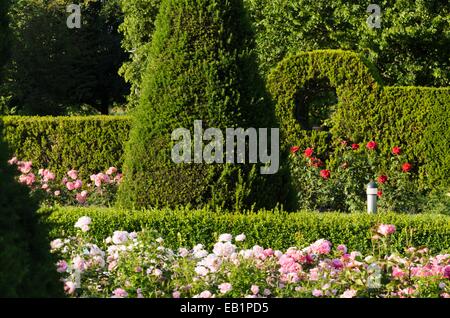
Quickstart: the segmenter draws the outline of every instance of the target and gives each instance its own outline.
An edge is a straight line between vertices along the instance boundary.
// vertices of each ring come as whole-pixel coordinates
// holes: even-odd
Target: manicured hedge
[[[181,209],[177,210],[168,209],[135,211],[100,208],[57,208],[40,210],[48,225],[52,228],[51,235],[54,238],[75,233],[74,224],[80,216],[89,215],[93,220],[91,232],[98,240],[102,240],[117,230],[137,231],[144,227],[156,229],[170,246],[181,246],[191,247],[200,242],[210,247],[219,234],[224,233],[240,234],[245,233],[247,237],[246,243],[249,247],[256,243],[262,246],[283,249],[296,245],[301,246],[322,238],[328,239],[334,244],[346,243],[349,248],[365,252],[371,252],[371,228],[381,223],[395,224],[397,231],[393,237],[393,246],[401,250],[406,246],[426,246],[436,252],[450,249],[450,217],[436,214],[409,215],[391,214],[376,215],[356,214],[299,212],[290,214],[280,211],[262,211],[258,213],[222,213],[218,211]]]
[[[263,186],[264,180],[255,180],[259,165],[251,163],[240,164],[192,162],[193,157],[186,162],[173,163],[171,151],[175,143],[171,138],[172,132],[180,128],[187,129],[193,137],[194,122],[200,119],[203,123],[203,129],[216,128],[225,133],[225,128],[272,127],[273,118],[270,104],[264,91],[264,83],[257,73],[256,57],[251,50],[253,34],[241,0],[163,0],[155,23],[156,27],[149,53],[147,69],[143,77],[140,104],[133,112],[133,123],[124,163],[124,179],[119,189],[117,202],[121,207],[132,208],[189,205],[194,207],[217,206],[235,209],[252,206],[275,207],[278,187]],[[225,155],[221,154],[217,161],[225,161]],[[192,157],[199,154],[193,148]]]
[[[396,87],[383,87],[375,68],[354,52],[338,50],[320,50],[311,52],[300,53],[286,57],[269,75],[268,86],[275,102],[276,114],[279,120],[283,137],[282,143],[285,149],[293,145],[304,147],[314,147],[317,153],[323,153],[330,149],[330,145],[343,139],[353,142],[365,142],[376,139],[384,153],[388,153],[393,146],[401,146],[406,159],[413,164],[423,186],[448,186],[450,178],[450,149],[447,144],[450,139],[450,88]],[[301,102],[309,99],[302,96],[314,94],[314,89],[305,88],[305,83],[318,81],[327,79],[331,88],[335,88],[338,101],[335,112],[331,117],[331,135],[323,131],[316,132],[304,129],[295,116],[295,109],[299,106],[300,112],[309,105]]]
[[[3,122],[3,129],[0,124],[0,131],[3,130],[4,137],[14,155],[21,160],[31,160],[36,168],[47,167],[56,173],[59,178],[71,169],[78,169],[82,177],[86,177],[91,173],[96,173],[104,170],[111,166],[121,167],[123,160],[123,147],[128,138],[131,120],[127,117],[115,116],[60,117],[29,117],[10,116],[1,118]]]

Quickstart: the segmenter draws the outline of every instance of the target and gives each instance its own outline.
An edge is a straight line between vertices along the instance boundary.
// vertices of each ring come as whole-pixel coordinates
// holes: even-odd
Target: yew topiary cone
[[[259,170],[250,164],[198,164],[190,163],[174,164],[171,159],[172,142],[170,137],[173,130],[182,127],[190,130],[193,135],[194,120],[203,120],[203,129],[214,127],[223,130],[233,127],[270,127],[273,116],[266,98],[262,82],[257,76],[257,68],[252,48],[252,34],[241,0],[165,0],[161,5],[151,46],[147,70],[144,76],[140,103],[134,112],[134,122],[126,152],[124,171],[125,178],[119,190],[118,202],[119,206],[138,208],[146,207],[187,205],[197,207],[208,205],[226,208],[239,208],[260,203],[254,194],[263,192]],[[265,194],[264,198],[268,203],[270,195]]]

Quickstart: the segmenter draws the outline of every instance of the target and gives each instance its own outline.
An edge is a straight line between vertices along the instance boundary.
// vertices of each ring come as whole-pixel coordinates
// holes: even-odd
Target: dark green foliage
[[[374,2],[362,0],[338,0],[328,1],[306,0],[245,0],[246,5],[249,9],[256,32],[257,49],[262,71],[265,74],[289,53],[322,49],[341,49],[352,50],[362,54],[375,64],[386,83],[392,85],[450,86],[449,56],[450,36],[450,7],[447,0],[382,0]],[[370,29],[366,22],[372,13],[366,13],[369,3],[379,4],[381,11],[381,27]]]
[[[121,36],[117,30],[122,20],[118,0],[109,0],[105,1],[95,0],[75,2],[81,5],[81,28],[68,29],[66,22],[70,14],[66,11],[66,6],[74,1],[70,0],[18,0],[13,2],[10,12],[12,37],[10,62],[5,66],[5,76],[7,80],[0,87],[0,94],[8,98],[8,110],[3,113],[27,115],[51,115],[108,113],[108,107],[115,103],[123,102],[123,96],[127,94],[127,85],[117,73],[126,56],[121,47]]]
[[[9,38],[9,36],[10,38],[8,25],[9,21],[7,15],[9,4],[9,0],[3,0],[1,1],[0,2],[0,81],[1,79],[2,73],[2,69],[3,65],[6,61],[8,54]]]
[[[56,173],[58,179],[63,177],[70,169],[78,169],[82,178],[89,178],[90,174],[104,171],[111,166],[122,168],[124,143],[128,140],[130,121],[128,117],[110,116],[76,117],[12,117],[3,117],[4,125],[3,131],[5,140],[9,144],[12,153],[20,160],[33,161],[33,166],[37,168],[47,168]]]
[[[204,129],[212,127],[222,129],[235,127],[271,127],[272,116],[264,95],[262,82],[257,77],[255,59],[252,53],[252,36],[241,1],[193,0],[185,1],[163,1],[158,16],[148,59],[147,71],[144,77],[140,104],[134,112],[134,123],[130,136],[124,168],[125,179],[120,188],[118,201],[121,206],[134,207],[189,205],[198,206],[210,204],[232,209],[249,203],[249,195],[253,189],[253,177],[260,172],[249,165],[208,164],[174,164],[171,159],[171,131],[181,127],[190,129],[192,135],[194,120],[202,120]]]
[[[59,283],[54,262],[49,253],[50,245],[46,236],[45,227],[40,223],[40,219],[36,213],[38,205],[35,199],[30,197],[28,189],[14,181],[15,169],[7,165],[8,150],[2,140],[0,140],[0,297],[53,297],[62,295],[63,285]]]
[[[141,87],[142,75],[146,69],[148,52],[151,46],[151,40],[154,30],[156,17],[159,11],[161,0],[122,0],[120,3],[124,17],[123,22],[118,29],[123,35],[122,48],[130,54],[130,61],[125,62],[120,69],[120,73],[124,78],[131,85],[130,94],[128,98],[130,109],[138,106]]]
[[[401,146],[405,159],[414,165],[414,173],[418,173],[418,185],[422,188],[441,186],[448,187],[450,178],[450,151],[448,146],[450,114],[450,88],[398,87],[383,87],[375,70],[355,53],[338,50],[323,50],[289,56],[280,63],[269,76],[268,87],[275,101],[277,118],[279,117],[285,152],[290,146],[299,145],[303,151],[306,147],[313,147],[316,152],[330,156],[333,146],[343,140],[362,144],[375,139],[380,145],[380,152],[386,154],[395,146]],[[305,130],[298,118],[297,113],[310,117],[308,107],[323,107],[324,101],[314,104],[309,97],[314,96],[315,91],[305,84],[324,80],[328,80],[331,88],[335,90],[338,102],[334,107],[328,121],[319,123],[325,131]],[[388,157],[380,166],[387,166]]]
[[[328,239],[334,244],[346,244],[350,250],[357,250],[364,253],[371,253],[372,228],[380,224],[394,224],[398,230],[393,236],[393,247],[401,251],[410,246],[426,246],[435,253],[450,249],[450,216],[426,214],[418,215],[388,214],[368,215],[364,213],[347,214],[337,213],[314,213],[308,212],[290,213],[276,211],[260,211],[256,213],[220,213],[220,211],[179,209],[173,209],[135,211],[110,209],[61,208],[41,211],[52,229],[52,238],[75,234],[74,225],[79,217],[87,215],[92,218],[91,234],[100,242],[117,230],[138,231],[143,228],[149,228],[157,230],[169,246],[174,247],[184,246],[190,248],[200,243],[210,247],[221,233],[230,233],[234,235],[245,233],[247,237],[245,243],[248,248],[257,244],[266,248],[285,249],[295,245],[304,246],[322,238]]]

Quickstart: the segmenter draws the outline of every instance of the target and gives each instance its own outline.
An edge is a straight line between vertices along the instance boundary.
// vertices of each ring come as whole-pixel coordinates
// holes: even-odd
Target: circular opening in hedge
[[[331,86],[329,79],[315,79],[307,81],[303,87],[298,91],[295,97],[295,116],[298,121],[304,130],[314,130],[327,131],[331,126],[330,119],[335,110],[338,103],[338,99],[335,88]]]

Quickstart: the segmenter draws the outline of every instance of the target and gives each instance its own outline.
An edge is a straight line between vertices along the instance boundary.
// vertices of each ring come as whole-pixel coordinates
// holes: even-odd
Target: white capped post
[[[373,214],[377,212],[377,201],[378,191],[377,184],[373,181],[372,181],[368,184],[367,189],[367,209],[369,214]]]

